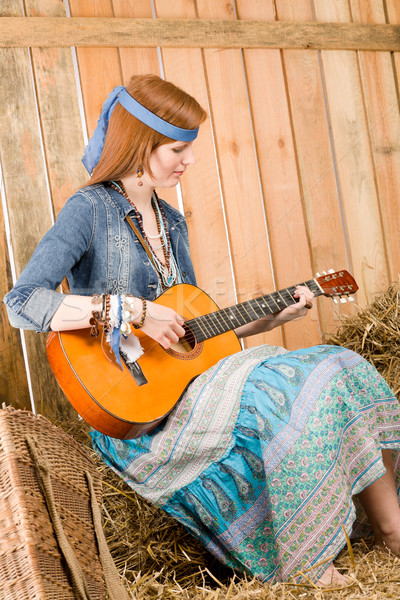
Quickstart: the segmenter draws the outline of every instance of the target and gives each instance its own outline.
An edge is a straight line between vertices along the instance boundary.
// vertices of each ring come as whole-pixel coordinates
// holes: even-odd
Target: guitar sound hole
[[[190,360],[197,357],[200,354],[203,347],[203,342],[198,343],[193,332],[185,324],[184,326],[185,332],[184,336],[180,338],[178,342],[172,344],[170,349],[166,350],[166,352],[175,358],[183,360]]]
[[[171,345],[171,350],[175,352],[180,353],[186,354],[192,352],[196,346],[196,340],[194,334],[186,325],[182,325],[185,331],[185,335],[179,339],[179,341]]]

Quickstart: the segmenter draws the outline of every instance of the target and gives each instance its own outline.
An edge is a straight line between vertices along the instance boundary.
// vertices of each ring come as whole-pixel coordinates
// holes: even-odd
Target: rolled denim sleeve
[[[94,223],[94,208],[91,202],[84,196],[78,193],[69,199],[61,211],[53,227],[47,232],[38,245],[31,258],[12,290],[4,298],[10,323],[14,327],[39,331],[49,331],[51,319],[66,295],[55,291],[74,266],[88,250],[92,239]]]
[[[19,286],[12,289],[4,298],[10,323],[13,327],[25,329],[32,329],[38,331],[49,331],[51,319],[66,295],[44,288],[40,288],[29,286]]]

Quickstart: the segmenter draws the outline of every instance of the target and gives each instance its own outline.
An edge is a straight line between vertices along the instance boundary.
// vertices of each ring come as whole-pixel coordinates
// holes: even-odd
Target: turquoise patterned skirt
[[[290,352],[278,347],[262,346],[244,351],[226,358],[197,378],[161,427],[139,439],[125,441],[113,439],[94,431],[92,435],[94,449],[133,489],[177,519],[212,553],[227,565],[268,581],[287,580],[302,571],[315,581],[346,543],[345,532],[350,536],[359,525],[352,497],[385,473],[380,449],[400,450],[400,415],[399,404],[390,389],[374,368],[360,356],[342,347],[321,346]],[[399,453],[394,452],[396,472]]]

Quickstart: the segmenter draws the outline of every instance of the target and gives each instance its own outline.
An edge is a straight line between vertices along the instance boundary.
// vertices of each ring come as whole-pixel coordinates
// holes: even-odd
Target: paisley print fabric
[[[161,427],[137,440],[117,440],[92,431],[93,446],[104,460],[138,493],[159,506],[179,521],[215,555],[228,566],[269,581],[297,578],[306,571],[309,578],[316,580],[346,543],[345,533],[369,533],[365,516],[356,511],[352,497],[385,473],[381,457],[381,448],[392,448],[397,471],[400,442],[400,412],[398,402],[385,382],[371,365],[352,351],[336,346],[321,346],[290,352],[278,347],[262,346],[244,351],[226,358],[197,378]]]

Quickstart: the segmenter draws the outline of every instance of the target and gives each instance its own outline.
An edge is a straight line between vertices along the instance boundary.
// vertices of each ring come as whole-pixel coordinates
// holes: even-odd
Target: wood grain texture
[[[31,54],[32,66],[35,82],[44,155],[54,215],[56,216],[69,196],[85,183],[88,176],[81,162],[84,145],[82,127],[79,109],[72,56],[69,48],[33,48]],[[51,16],[66,15],[63,0],[48,0],[44,3],[39,0],[26,0],[25,5],[27,16]],[[62,414],[66,418],[73,418],[76,413],[60,390],[58,394],[42,405],[39,412],[53,419]],[[49,380],[53,381],[53,375],[46,360],[41,366]],[[64,291],[68,290],[65,283]]]
[[[16,274],[20,274],[40,239],[52,224],[52,212],[46,182],[46,172],[42,148],[41,135],[30,56],[27,49],[10,48],[0,50],[0,75],[3,81],[0,91],[0,156],[5,187],[5,193],[9,219]],[[45,338],[32,332],[25,332],[25,337],[33,392],[37,406],[47,406],[52,402],[56,407],[63,397],[49,369],[45,367],[46,359],[44,347]],[[1,5],[0,14],[21,14],[21,8],[19,0],[5,0]]]
[[[55,214],[57,214],[69,196],[77,190],[87,179],[87,174],[81,162],[84,147],[84,143],[72,57],[70,49],[66,48],[32,48],[32,59],[38,98],[45,156],[48,170],[51,195]],[[32,16],[65,15],[64,3],[60,0],[53,0],[44,3],[40,0],[27,0],[25,4],[28,17]]]
[[[386,0],[385,3],[387,18],[388,22],[393,25],[399,25],[400,23],[400,5],[398,1],[396,0]]]
[[[376,183],[387,254],[389,276],[389,280],[393,282],[397,281],[400,273],[400,244],[398,239],[400,228],[400,119],[395,70],[390,52],[379,53],[368,51],[360,51],[358,55],[360,67],[361,78],[364,94],[370,141],[376,176]],[[365,23],[385,23],[385,7],[382,0],[351,0],[350,4],[353,21]]]
[[[101,5],[101,1],[88,0],[83,3],[87,9],[76,11],[77,2],[71,0],[73,18],[2,18],[0,33],[0,47],[62,47],[66,46],[93,47],[158,47],[249,48],[360,49],[400,51],[400,28],[396,25],[357,25],[350,23],[338,23],[330,22],[318,23],[272,22],[267,24],[256,21],[247,21],[220,19],[189,19],[182,21],[174,19],[137,19],[101,18],[96,4]]]
[[[207,119],[201,126],[199,135],[193,146],[197,163],[190,167],[181,180],[181,184],[184,210],[188,225],[191,252],[198,284],[204,290],[221,306],[227,306],[236,302],[230,260],[230,252],[227,238],[223,207],[218,175],[218,165],[216,164],[211,120]],[[161,49],[165,77],[195,97],[204,108],[208,111],[208,94],[201,49],[166,49]],[[187,18],[195,16],[195,5],[193,0],[177,0],[173,3],[157,0],[155,4],[158,18]]]
[[[204,49],[204,62],[209,93],[210,112],[214,131],[216,152],[224,201],[232,264],[235,279],[237,300],[242,301],[274,289],[274,284],[263,202],[260,186],[257,160],[254,143],[252,123],[245,76],[241,52],[235,49]],[[217,3],[205,0],[197,0],[197,10],[200,18],[219,19],[235,19],[233,2]],[[268,334],[259,335],[246,339],[245,345],[250,346],[262,343],[281,343],[281,336],[279,330],[274,330]]]
[[[322,49],[321,54],[327,93],[327,101],[332,127],[332,134],[335,153],[335,161],[340,189],[346,231],[354,276],[360,288],[356,298],[362,306],[371,301],[376,291],[387,288],[389,280],[387,258],[374,173],[374,164],[372,159],[368,124],[365,111],[363,91],[360,79],[358,60],[356,52],[340,51],[328,52]],[[318,20],[332,20],[345,21],[351,19],[347,0],[339,0],[333,4],[315,0],[315,13]]]
[[[160,68],[157,51],[155,47],[151,48],[135,47],[120,47],[119,51],[121,59],[121,63],[124,83],[132,74],[145,74],[149,73],[160,74]],[[152,9],[151,0],[136,0],[133,2],[130,0],[112,0],[113,15],[117,18],[141,18],[152,19]]]
[[[1,402],[20,408],[31,409],[31,403],[25,365],[22,348],[20,332],[9,324],[5,305],[2,302],[0,312],[0,320],[1,324],[0,335],[0,361],[1,377],[0,394]],[[11,289],[12,285],[10,258],[5,227],[3,208],[0,209],[1,244],[0,267],[0,289],[1,299]],[[6,70],[9,58],[16,59],[21,50],[0,51],[0,72]],[[3,171],[7,168],[7,141],[12,141],[8,138],[3,144],[2,130],[0,128],[0,159]],[[0,91],[0,114],[2,118],[2,123],[6,124],[4,119],[9,109],[12,113],[12,106],[7,110],[6,106],[10,100],[2,96]],[[2,6],[0,15],[7,15],[20,14],[13,3],[8,2]],[[7,174],[3,172],[3,177]]]
[[[123,83],[127,84],[132,75],[154,74],[161,75],[161,67],[157,50],[156,48],[147,48],[133,47],[127,48],[119,47],[119,53],[122,73]],[[152,18],[152,5],[151,0],[138,0],[133,3],[129,0],[112,0],[113,13],[115,17],[134,18]],[[172,188],[158,188],[156,193],[162,198],[178,209],[179,205],[178,197],[176,187]]]
[[[396,0],[386,0],[386,11],[387,15],[386,18],[390,24],[400,24],[400,3]],[[392,57],[393,67],[396,86],[397,96],[398,101],[400,104],[400,52],[393,52]]]
[[[386,0],[385,4],[387,17],[386,18],[388,22],[392,25],[400,25],[400,3],[396,0]],[[400,51],[394,51],[393,56],[397,80],[398,88],[399,90],[400,74]]]
[[[253,125],[268,228],[268,235],[274,269],[275,286],[280,288],[290,285],[290,281],[299,281],[308,279],[312,274],[312,267],[298,174],[291,119],[281,55],[278,50],[267,50],[245,49],[244,54],[244,61],[253,120]],[[283,339],[285,347],[292,349],[302,346],[309,346],[320,341],[317,311],[312,311],[304,319],[285,325]],[[236,2],[239,18],[257,18],[266,21],[274,18],[273,2],[252,3],[239,0]]]
[[[304,226],[309,238],[313,274],[328,269],[346,268],[351,269],[349,264],[338,189],[336,183],[334,163],[329,132],[329,124],[324,95],[324,85],[317,51],[297,50],[287,49],[282,52],[286,85],[290,100],[290,109],[298,169],[299,184],[304,214]],[[302,22],[312,18],[309,0],[276,0],[277,18]],[[318,300],[322,334],[327,334],[337,327],[340,314],[353,311],[353,304],[335,304]]]
[[[20,332],[9,324],[5,304],[1,302],[0,309],[0,404],[5,403],[13,406],[17,408],[31,409],[31,403],[22,349]],[[5,224],[3,211],[0,205],[0,300],[7,293],[12,286],[10,259],[5,230]]]
[[[116,85],[122,85],[122,76],[120,60],[118,49],[107,42],[107,48],[105,44],[106,33],[113,16],[113,11],[111,0],[69,0],[70,9],[72,17],[86,17],[91,16],[102,19],[107,29],[102,31],[102,47],[81,47],[77,48],[78,61],[88,135],[90,138],[96,126],[102,106],[108,95]],[[89,43],[82,46],[90,46]]]

